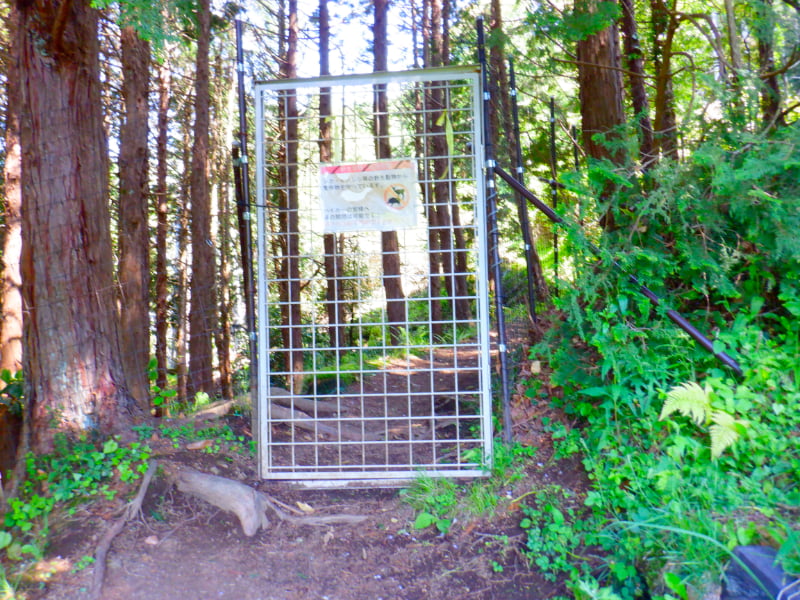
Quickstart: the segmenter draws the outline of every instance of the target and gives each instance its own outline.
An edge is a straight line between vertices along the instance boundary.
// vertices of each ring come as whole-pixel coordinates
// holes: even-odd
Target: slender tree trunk
[[[119,174],[119,253],[118,278],[120,289],[120,342],[123,349],[122,358],[128,390],[143,411],[149,411],[149,383],[147,373],[149,356],[149,260],[148,193],[148,106],[150,50],[149,43],[141,39],[133,27],[124,27],[121,33],[121,49],[125,116],[120,133]]]
[[[654,141],[657,146],[656,153],[659,149],[662,157],[675,158],[677,154],[677,122],[675,113],[674,102],[673,80],[671,70],[672,47],[674,36],[679,26],[673,10],[666,6],[665,0],[650,0],[651,9],[653,47],[653,64],[655,72],[654,127]]]
[[[195,107],[194,140],[192,152],[191,196],[192,208],[191,224],[192,234],[192,265],[189,346],[190,359],[189,392],[193,395],[201,391],[213,396],[214,390],[212,355],[212,340],[215,329],[215,263],[214,250],[211,239],[211,210],[209,180],[209,143],[210,107],[209,57],[211,13],[210,0],[200,0],[198,9],[199,23],[195,83]]]
[[[503,127],[506,151],[506,159],[513,165],[516,161],[516,154],[517,142],[513,120],[513,113],[510,101],[511,97],[509,75],[506,68],[507,58],[504,45],[500,44],[490,49],[490,58],[493,71],[496,77],[499,96],[504,99],[498,109],[504,114]],[[534,244],[530,244],[526,251],[526,258],[527,268],[531,270],[535,291],[540,302],[549,297],[549,292],[543,272],[539,255]],[[503,31],[503,19],[501,9],[501,3],[497,0],[492,0],[490,30],[495,31]],[[517,212],[520,225],[530,220],[526,217],[527,207],[525,198],[517,195]],[[531,305],[529,315],[535,315],[535,307]],[[529,224],[529,238],[533,237]],[[466,262],[463,269],[459,272],[466,272]],[[495,129],[495,133],[499,134],[500,129]],[[499,127],[497,121],[494,126]]]
[[[29,384],[27,399],[32,435],[32,448],[36,453],[51,450],[55,432],[97,430],[106,435],[129,428],[138,406],[126,390],[117,329],[108,199],[108,159],[100,95],[97,24],[98,14],[85,0],[62,2],[39,0],[20,5],[20,48],[22,180],[22,220],[23,240],[21,269],[25,312],[24,335],[24,365]]]
[[[442,336],[444,313],[441,299],[443,283],[443,265],[442,260],[440,210],[437,195],[443,190],[437,184],[437,174],[442,171],[441,159],[434,161],[432,171],[430,161],[426,161],[424,168],[426,211],[428,224],[429,290],[429,315],[432,336],[437,337]],[[441,91],[436,83],[425,84],[423,100],[424,128],[425,135],[426,154],[432,156],[441,156],[441,141],[444,129],[442,121],[437,124],[441,116],[442,108]],[[439,0],[424,0],[423,42],[424,48],[423,58],[424,64],[428,68],[441,66],[441,4]]]
[[[168,162],[168,134],[170,95],[170,79],[169,62],[165,59],[158,72],[158,104],[156,153],[157,169],[156,177],[155,210],[157,220],[156,233],[155,313],[156,337],[156,354],[157,372],[156,385],[162,390],[167,388],[167,382],[168,290],[167,258],[168,212],[168,189],[167,184]],[[157,414],[161,416],[161,410],[157,407]]]
[[[772,5],[772,0],[764,0],[763,3],[758,3],[756,8],[757,12],[757,17],[753,26],[758,42],[759,68],[762,85],[760,92],[760,101],[763,125],[767,128],[786,127],[786,122],[781,111],[782,96],[774,60],[774,17]]]
[[[231,317],[234,313],[231,288],[230,254],[231,250],[231,217],[230,196],[231,164],[226,151],[229,145],[228,140],[232,139],[232,127],[231,116],[233,112],[235,79],[233,70],[225,64],[231,65],[230,61],[223,62],[223,55],[219,53],[215,61],[215,79],[219,97],[215,103],[214,124],[214,179],[217,192],[218,219],[215,245],[219,248],[219,273],[217,290],[218,326],[215,332],[215,344],[217,351],[219,374],[219,386],[222,397],[227,400],[233,400],[231,356]]]
[[[639,134],[639,156],[642,166],[646,170],[652,167],[657,159],[654,147],[653,129],[649,114],[649,103],[645,84],[643,52],[639,40],[635,15],[635,9],[633,0],[620,0],[622,12],[621,20],[624,49],[624,53],[626,57],[631,101]]]
[[[17,10],[12,10],[7,22],[10,43],[5,65],[6,85],[5,145],[6,151],[3,177],[4,189],[3,209],[4,229],[2,252],[3,269],[2,298],[2,320],[0,324],[0,369],[15,373],[22,368],[22,351],[23,319],[20,265],[22,241],[21,220],[20,154],[19,131],[19,79],[17,71]],[[5,476],[14,466],[22,424],[22,415],[11,411],[5,404],[0,404],[0,474],[4,482],[8,480]],[[0,390],[5,384],[0,381]]]
[[[283,119],[285,123],[285,141],[283,167],[281,172],[283,192],[280,225],[285,248],[281,268],[284,274],[283,293],[281,304],[283,324],[283,338],[286,362],[286,371],[290,374],[287,383],[290,390],[299,392],[302,387],[303,369],[302,334],[301,326],[299,222],[298,177],[298,151],[297,98],[295,90],[287,90],[282,97],[281,107]],[[281,68],[281,74],[284,79],[296,78],[298,41],[297,0],[288,0],[288,25],[286,41],[286,52]]]
[[[326,311],[328,320],[330,345],[340,350],[346,343],[345,327],[346,319],[343,281],[344,271],[344,256],[339,250],[343,236],[335,234],[325,234],[323,238],[324,250],[324,267],[326,278]],[[319,122],[320,134],[319,146],[321,163],[329,163],[332,159],[331,123],[328,117],[332,114],[330,88],[320,88],[319,110],[320,118]],[[330,33],[328,0],[319,0],[319,40],[320,76],[330,75],[329,54]]]
[[[177,247],[178,260],[176,277],[175,328],[177,391],[177,401],[182,403],[187,401],[189,394],[189,372],[187,363],[188,347],[187,339],[188,317],[188,288],[190,211],[190,182],[192,174],[191,134],[189,126],[189,114],[185,115],[182,145],[183,151],[183,173],[181,185]],[[187,103],[185,114],[190,111]]]
[[[401,324],[405,322],[405,297],[402,287],[398,236],[396,231],[381,232],[383,277],[383,282],[386,298],[386,311],[389,324],[389,342],[393,345],[398,345],[401,340]],[[392,152],[389,139],[388,124],[388,105],[385,86],[377,84],[374,88],[374,112],[373,124],[376,140],[376,154],[379,159],[390,158]],[[387,53],[388,43],[387,32],[388,0],[374,0],[373,48],[375,72],[387,71],[388,67]]]

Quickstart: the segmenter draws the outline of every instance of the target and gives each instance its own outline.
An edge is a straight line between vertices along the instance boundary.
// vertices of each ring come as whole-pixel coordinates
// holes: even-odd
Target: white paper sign
[[[325,234],[349,231],[390,231],[415,227],[417,222],[417,200],[418,188],[416,163],[411,159],[397,159],[362,163],[354,163],[320,166],[320,197]]]

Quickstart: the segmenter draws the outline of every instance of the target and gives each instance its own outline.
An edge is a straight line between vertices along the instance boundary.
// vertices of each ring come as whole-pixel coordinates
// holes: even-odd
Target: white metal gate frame
[[[258,399],[259,475],[265,479],[287,480],[310,487],[395,486],[413,479],[422,472],[431,477],[475,477],[485,475],[492,458],[491,390],[487,246],[480,71],[475,66],[262,82],[255,84],[256,136],[258,327]],[[270,322],[270,313],[280,303],[269,288],[275,279],[269,272],[271,236],[278,235],[269,230],[271,186],[266,171],[277,166],[267,162],[270,146],[281,141],[266,135],[268,107],[275,108],[279,96],[291,93],[300,98],[318,97],[325,89],[342,102],[341,114],[334,109],[331,120],[341,119],[342,131],[348,118],[356,119],[356,108],[345,105],[361,89],[360,103],[371,106],[372,87],[383,84],[389,90],[409,91],[421,84],[440,86],[447,92],[448,111],[463,110],[450,104],[456,98],[450,92],[459,87],[468,104],[467,128],[453,131],[454,123],[447,123],[451,194],[471,192],[471,222],[461,227],[475,239],[469,253],[473,267],[464,275],[475,279],[470,297],[475,338],[459,340],[456,327],[467,325],[453,316],[439,323],[450,328],[453,339],[446,342],[429,337],[420,345],[407,336],[400,346],[388,345],[385,309],[376,317],[362,308],[353,324],[361,340],[365,332],[382,331],[383,343],[365,348],[355,343],[346,349],[358,357],[356,366],[342,364],[341,350],[325,344],[321,319],[302,324],[310,345],[303,350],[311,356],[310,389],[296,395],[271,386],[273,378],[289,375],[284,367],[276,367],[271,355],[280,352],[280,323]],[[323,234],[319,227],[319,185],[305,182],[298,192],[306,226],[301,232],[304,258],[310,261],[323,258],[312,249],[320,247]],[[374,142],[364,131],[347,131],[332,140],[335,145],[349,143],[356,156],[339,156],[347,161],[375,161]],[[409,231],[399,231],[404,268],[413,261],[413,251],[426,258],[422,264],[428,265],[426,211],[422,217],[423,249],[412,248]],[[310,399],[337,408],[332,415],[302,405],[310,419],[297,412],[275,412],[273,400],[301,411],[301,401]],[[319,139],[300,141],[308,147],[301,166],[307,174],[319,171],[319,157],[312,151]],[[333,392],[317,388],[321,360],[327,359],[325,375],[333,377],[337,385]],[[460,179],[453,175],[453,141],[459,144],[459,165],[469,165],[469,177]],[[310,101],[298,115],[300,123],[318,122],[318,115]],[[429,381],[421,391],[410,388],[411,375],[423,373]],[[380,282],[381,272],[355,275],[359,297],[367,277]],[[426,192],[434,182],[431,168],[420,196],[425,207],[431,201]],[[380,286],[360,301],[384,300]],[[478,380],[477,389],[461,389],[469,375]],[[364,358],[371,352],[382,353],[378,367]],[[369,246],[368,232],[356,232],[351,236]],[[304,305],[303,312],[324,313],[324,306]],[[423,138],[423,156],[412,156],[418,161],[432,161]],[[361,258],[375,261],[375,256],[354,245]],[[406,303],[406,327],[424,325],[410,320]],[[427,293],[419,300],[431,303],[429,276]],[[451,356],[451,362],[442,364],[438,352]],[[303,274],[310,285],[319,275]],[[404,288],[413,276],[405,269]],[[360,431],[362,436],[345,435],[345,431]],[[269,123],[274,125],[278,117],[272,111]],[[405,138],[416,135],[403,130]],[[447,406],[439,408],[443,397]]]

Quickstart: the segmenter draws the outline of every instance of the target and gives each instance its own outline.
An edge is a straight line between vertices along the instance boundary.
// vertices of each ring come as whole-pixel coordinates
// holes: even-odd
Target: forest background
[[[533,223],[537,326],[543,334],[531,351],[548,377],[531,377],[526,394],[563,409],[566,421],[549,423],[561,454],[580,453],[593,484],[583,507],[591,513],[573,526],[572,539],[607,552],[606,571],[562,565],[566,540],[549,538],[561,517],[551,501],[532,500],[524,523],[542,569],[567,569],[578,587],[593,579],[614,586],[614,593],[633,596],[644,578],[659,579],[677,595],[681,585],[700,586],[709,563],[724,564],[734,544],[760,542],[776,546],[787,570],[798,567],[800,316],[800,130],[800,4],[792,0],[642,1],[507,4],[429,1],[378,2],[336,5],[333,18],[324,0],[298,21],[298,2],[247,4],[247,76],[264,80],[311,71],[311,56],[327,73],[332,48],[352,63],[336,18],[376,35],[358,70],[385,69],[389,30],[412,42],[391,61],[399,68],[475,62],[475,16],[487,14],[496,139],[500,163],[515,164],[507,59],[515,59],[523,163],[534,190],[556,202],[567,223],[554,229],[539,217]],[[238,258],[230,151],[236,133],[233,4],[33,1],[3,5],[3,317],[1,330],[3,482],[14,497],[25,467],[12,474],[21,448],[43,456],[53,451],[57,432],[97,431],[100,435],[123,434],[152,412],[158,415],[201,394],[228,399],[247,389],[249,377]],[[630,282],[633,272],[697,327],[712,334],[714,350],[733,356],[743,372],[733,372],[685,335]],[[509,289],[525,289],[525,249],[512,193],[503,189],[502,227]],[[547,137],[554,124],[555,161]],[[392,30],[377,25],[388,13]],[[524,293],[506,300],[524,305]]]

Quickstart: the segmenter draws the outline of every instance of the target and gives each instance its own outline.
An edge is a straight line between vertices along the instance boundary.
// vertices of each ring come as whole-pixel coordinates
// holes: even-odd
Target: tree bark
[[[757,17],[753,27],[758,43],[759,69],[761,74],[762,84],[760,92],[760,102],[764,127],[769,128],[786,127],[786,122],[781,110],[782,96],[778,77],[776,71],[774,56],[774,18],[772,4],[772,0],[763,0],[765,1],[756,5]]]
[[[187,401],[189,394],[189,371],[187,362],[188,346],[187,336],[189,299],[188,298],[189,238],[190,216],[190,183],[192,175],[192,154],[189,149],[191,145],[191,131],[189,125],[189,107],[187,102],[185,108],[185,114],[182,143],[183,153],[183,169],[179,208],[179,228],[177,238],[177,253],[178,257],[175,290],[175,329],[177,395],[176,400],[182,403]]]
[[[389,343],[397,346],[401,340],[401,324],[405,323],[405,297],[402,286],[398,236],[396,231],[381,231],[383,279],[386,301],[387,320],[389,324]],[[388,70],[387,51],[388,47],[387,26],[389,0],[374,0],[373,45],[374,71],[379,72]],[[379,159],[390,158],[392,152],[388,135],[388,104],[385,87],[381,85],[375,85],[374,90],[373,124],[376,140],[376,154]]]
[[[500,107],[506,117],[503,124],[506,152],[506,157],[510,164],[516,163],[516,151],[518,142],[513,120],[513,113],[510,101],[511,95],[509,74],[505,67],[507,60],[504,45],[499,45],[490,49],[490,57],[492,70],[495,74],[500,97],[506,99]],[[544,276],[540,258],[534,244],[526,244],[526,265],[530,272],[530,286],[534,289],[539,302],[549,297],[549,292]],[[528,230],[527,237],[523,230],[523,239],[532,240],[533,236],[528,215],[527,200],[518,193],[516,199],[518,220],[521,228],[527,223]],[[491,13],[490,30],[503,31],[503,22],[501,3],[497,0],[493,0],[491,6]],[[529,306],[529,312],[531,316],[535,315],[536,306]],[[461,254],[466,257],[462,241],[459,247]],[[462,269],[458,269],[460,273],[466,273],[466,260]],[[529,305],[533,300],[533,294],[529,292]],[[499,129],[494,130],[499,134]]]
[[[56,431],[70,432],[96,430],[105,435],[127,429],[138,410],[125,386],[117,327],[108,200],[108,156],[101,109],[97,28],[98,13],[84,0],[65,2],[38,0],[19,5],[20,17],[21,145],[22,149],[23,241],[21,266],[25,314],[24,333],[24,364],[29,387],[27,398],[34,452],[49,452]]]
[[[671,70],[672,49],[673,39],[678,27],[678,22],[673,11],[667,7],[664,0],[650,0],[651,8],[653,48],[653,64],[655,72],[654,129],[655,152],[660,151],[662,157],[675,158],[677,154],[677,122],[675,112],[673,82]]]
[[[168,214],[168,190],[167,183],[168,161],[168,136],[170,93],[170,79],[169,62],[165,59],[164,64],[160,66],[158,78],[158,105],[156,159],[157,164],[155,200],[155,209],[157,222],[156,229],[155,315],[156,335],[156,365],[157,369],[156,384],[161,390],[166,389],[167,383],[168,290],[167,258]],[[157,415],[161,416],[161,409],[156,407]]]
[[[324,250],[324,267],[326,278],[326,309],[330,342],[331,347],[339,349],[346,345],[346,330],[345,297],[343,284],[344,270],[344,256],[339,250],[343,242],[343,235],[331,234],[324,234],[323,240]],[[329,163],[332,159],[332,144],[331,123],[328,118],[332,113],[330,88],[322,87],[320,91],[319,107],[320,121],[319,119],[320,137],[319,146],[321,163]],[[330,29],[328,4],[327,0],[319,0],[319,40],[320,76],[330,75],[329,62]]]
[[[233,138],[231,115],[233,114],[234,86],[236,80],[230,61],[224,61],[221,51],[215,59],[215,86],[218,91],[218,96],[215,103],[214,124],[214,182],[216,190],[218,220],[215,246],[219,247],[219,270],[217,290],[217,302],[218,324],[215,333],[215,338],[219,375],[219,387],[222,399],[233,400],[231,353],[231,317],[234,313],[231,285],[230,257],[231,253],[231,215],[230,196],[231,162],[227,153],[227,141]]]
[[[639,135],[639,157],[642,167],[647,170],[653,167],[657,159],[654,148],[653,129],[649,114],[649,103],[645,84],[643,52],[639,40],[633,0],[621,0],[622,16],[621,20],[624,48],[626,58],[631,102]]]
[[[211,13],[210,0],[200,0],[198,9],[199,27],[196,64],[194,142],[192,151],[191,193],[192,211],[191,216],[192,254],[191,299],[189,325],[189,393],[193,395],[202,391],[213,397],[214,389],[212,354],[212,340],[215,329],[215,258],[211,235],[211,208],[209,184],[210,71],[209,58]]]
[[[597,160],[607,159],[617,166],[625,163],[625,153],[618,133],[613,130],[623,125],[625,121],[622,99],[623,91],[620,65],[621,61],[616,25],[612,23],[606,28],[579,41],[577,47],[579,94],[582,125],[583,143],[589,156]],[[595,12],[597,0],[581,0],[577,5],[581,11],[589,13]],[[612,211],[607,211],[601,218],[601,223],[606,230],[614,229],[615,225]],[[614,192],[614,187],[609,184],[601,191],[601,198],[606,199]],[[603,141],[594,138],[599,134],[604,137]]]
[[[148,212],[148,110],[150,48],[148,42],[141,39],[133,27],[124,27],[121,33],[121,52],[123,77],[122,90],[125,107],[125,116],[120,133],[119,174],[119,249],[118,278],[120,293],[120,342],[123,349],[121,359],[129,392],[143,411],[149,411],[149,385],[147,369],[149,358],[149,239]]]
[[[302,387],[303,371],[302,331],[301,326],[299,222],[298,175],[298,119],[297,98],[295,90],[286,90],[281,99],[281,108],[283,120],[285,124],[285,146],[283,150],[283,166],[281,173],[283,191],[280,215],[281,235],[284,241],[284,251],[281,269],[285,275],[282,290],[281,307],[283,323],[283,335],[285,366],[288,376],[287,386],[293,393],[299,393]],[[281,77],[288,79],[296,78],[298,41],[297,0],[288,0],[288,28],[286,32],[286,51],[281,67]]]

